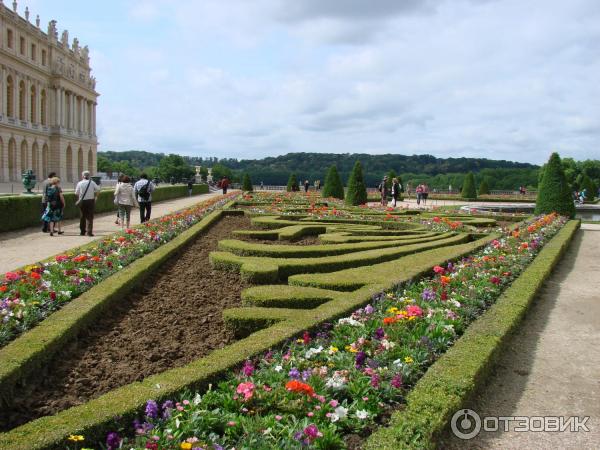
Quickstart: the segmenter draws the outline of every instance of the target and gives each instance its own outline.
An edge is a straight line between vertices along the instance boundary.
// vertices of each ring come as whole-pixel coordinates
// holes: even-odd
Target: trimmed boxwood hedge
[[[187,365],[148,377],[142,381],[121,387],[81,405],[63,411],[53,416],[44,417],[28,423],[9,432],[0,434],[0,448],[22,450],[65,448],[69,434],[84,434],[87,441],[104,441],[106,431],[117,429],[119,424],[131,420],[144,409],[147,399],[166,400],[187,389],[204,389],[211,383],[217,382],[226,372],[240,365],[247,359],[263,353],[308,329],[312,329],[321,323],[341,317],[370,302],[373,294],[403,283],[429,272],[432,266],[461,257],[481,247],[497,236],[491,235],[485,239],[465,244],[451,245],[434,250],[408,255],[387,263],[386,270],[370,284],[351,293],[341,292],[332,300],[312,309],[256,308],[238,308],[226,311],[224,315],[237,336],[248,336]],[[106,284],[101,282],[98,286],[98,302],[104,301],[99,290]],[[282,285],[269,287],[274,291],[281,291]]]
[[[580,225],[580,221],[570,221],[541,251],[533,261],[489,310],[468,327],[464,335],[437,361],[431,366],[407,397],[406,407],[394,413],[388,426],[372,434],[363,448],[367,450],[428,449],[438,448],[438,439],[445,431],[453,414],[465,406],[468,401],[486,382],[495,362],[503,350],[512,332],[518,327],[527,311],[570,243]]]
[[[37,195],[24,195],[20,196],[14,196],[0,197],[0,215],[3,219],[0,223],[0,232],[15,230],[36,226],[41,223],[41,196]],[[153,202],[158,202],[188,195],[187,186],[182,185],[159,187],[152,193]],[[95,209],[96,213],[115,211],[113,190],[104,190],[100,192],[97,200]],[[79,209],[75,204],[76,198],[73,192],[64,192],[66,206],[64,210],[64,219],[68,220],[79,217]],[[209,193],[208,185],[193,185],[193,195]]]

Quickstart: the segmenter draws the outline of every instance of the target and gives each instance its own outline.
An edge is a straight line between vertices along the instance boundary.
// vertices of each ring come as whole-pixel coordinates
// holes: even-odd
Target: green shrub
[[[253,190],[253,185],[250,177],[248,173],[245,173],[243,177],[243,181],[242,190],[245,192],[252,192]]]
[[[552,153],[544,171],[541,183],[538,189],[535,212],[537,214],[551,213],[554,212],[572,218],[575,216],[575,208],[570,187],[566,180],[560,157],[557,153]]]
[[[362,167],[359,161],[356,161],[348,182],[348,188],[345,200],[346,204],[355,206],[365,204],[367,201],[367,191],[363,176]]]
[[[289,192],[295,192],[299,191],[299,187],[296,174],[292,173],[289,178],[288,181],[286,190]]]
[[[331,197],[344,200],[344,188],[339,174],[335,165],[332,165],[329,169],[326,178],[325,184],[322,192],[323,197]]]
[[[582,178],[582,186],[586,191],[586,201],[588,202],[592,202],[595,200],[596,192],[597,188],[591,178],[586,174],[584,174]]]
[[[474,176],[472,172],[469,172],[465,178],[462,189],[461,193],[461,197],[467,199],[477,199],[477,192],[476,192]]]
[[[481,182],[479,188],[478,195],[488,195],[490,194],[489,187],[487,182],[484,177],[484,179]]]

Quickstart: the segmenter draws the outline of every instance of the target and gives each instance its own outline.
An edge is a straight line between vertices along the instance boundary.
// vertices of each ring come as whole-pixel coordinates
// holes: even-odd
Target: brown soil
[[[208,261],[208,253],[215,250],[220,239],[232,238],[231,231],[251,227],[246,217],[227,217],[215,225],[180,254],[164,265],[160,272],[135,293],[124,299],[104,316],[94,326],[64,348],[44,369],[17,391],[17,396],[9,407],[0,409],[0,430],[5,431],[39,417],[52,414],[87,401],[116,388],[172,368],[184,365],[232,342],[234,338],[231,332],[225,328],[221,313],[225,308],[239,306],[241,291],[248,286],[236,273],[213,270]]]

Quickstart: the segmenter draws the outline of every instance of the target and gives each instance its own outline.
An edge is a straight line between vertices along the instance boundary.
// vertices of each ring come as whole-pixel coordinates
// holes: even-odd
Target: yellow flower
[[[84,439],[84,436],[80,435],[70,435],[68,438],[68,440],[76,442],[85,440]]]
[[[299,344],[303,344],[304,343],[303,339],[299,338],[298,338],[296,342]]]
[[[332,345],[329,349],[329,350],[331,353],[335,353],[339,351],[339,349],[337,347],[333,346]]]
[[[405,363],[410,364],[414,362],[413,358],[409,356],[408,356],[404,358]]]
[[[192,448],[192,443],[186,442],[184,442],[180,444],[180,448],[183,450],[191,450]]]
[[[397,307],[392,307],[387,310],[390,313],[395,314],[399,311]]]
[[[408,317],[409,322],[411,320],[415,320],[416,318],[416,316],[412,316]]]
[[[350,352],[355,353],[359,351],[353,347],[349,345],[347,345],[346,347],[345,345],[345,350]]]
[[[25,272],[29,273],[30,272],[37,268],[37,266],[35,265],[30,265],[25,268]]]

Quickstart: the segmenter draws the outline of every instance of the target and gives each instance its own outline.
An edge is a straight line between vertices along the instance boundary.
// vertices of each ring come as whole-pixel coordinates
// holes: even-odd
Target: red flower
[[[441,295],[441,299],[442,301],[446,301],[448,297],[447,293],[446,291],[442,291]]]
[[[385,325],[390,325],[396,322],[398,320],[394,317],[387,317],[383,319],[384,326]]]
[[[451,279],[450,277],[442,275],[440,278],[441,284],[444,285],[448,285],[446,284],[450,283]]]
[[[30,277],[34,279],[38,280],[42,277],[41,276],[39,273],[35,272],[31,272]]]
[[[56,296],[56,292],[52,291],[49,294],[49,295],[51,299],[52,300],[56,300],[57,294]]]
[[[297,380],[292,380],[287,382],[285,386],[287,390],[292,392],[303,393],[309,396],[314,396],[314,389],[310,385],[301,382]]]
[[[501,279],[500,278],[496,276],[492,276],[490,279],[490,282],[494,284],[499,285],[501,283]]]
[[[436,274],[440,274],[444,273],[445,269],[438,265],[437,265],[433,267],[433,269]]]
[[[309,344],[311,342],[311,338],[309,332],[307,331],[306,330],[303,334],[303,338],[302,338],[305,345]]]

